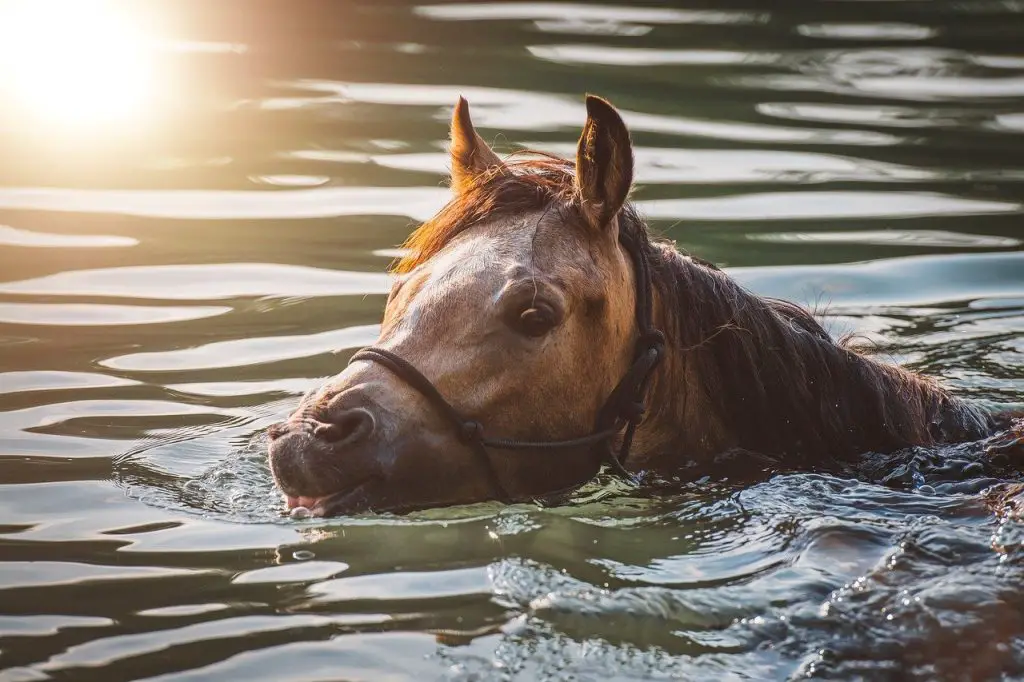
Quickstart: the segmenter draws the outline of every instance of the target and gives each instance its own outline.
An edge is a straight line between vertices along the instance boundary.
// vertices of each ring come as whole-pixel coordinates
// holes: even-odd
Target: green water
[[[788,474],[745,485],[692,486],[666,496],[595,487],[574,504],[556,508],[481,506],[416,514],[297,522],[285,517],[265,463],[263,431],[375,336],[389,283],[385,269],[407,233],[444,203],[446,122],[459,94],[469,98],[478,129],[501,152],[527,145],[570,155],[584,119],[583,93],[603,94],[621,108],[637,148],[636,201],[654,228],[759,292],[816,306],[836,333],[857,332],[891,360],[940,377],[966,396],[1011,402],[1024,400],[1024,8],[1016,1],[587,4],[530,2],[421,5],[392,2],[140,0],[108,6],[157,34],[144,62],[129,52],[90,62],[120,34],[67,45],[95,28],[67,8],[46,14],[39,34],[0,32],[0,54],[18,38],[23,57],[0,62],[0,680],[443,680],[839,679],[901,680],[1024,679],[1024,525],[992,516],[971,481],[918,480],[896,487],[826,475]]]

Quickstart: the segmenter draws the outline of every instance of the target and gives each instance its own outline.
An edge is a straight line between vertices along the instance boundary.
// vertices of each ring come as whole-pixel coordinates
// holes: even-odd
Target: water
[[[140,2],[83,14],[68,2],[3,36],[0,129],[0,680],[364,680],[913,679],[1024,679],[1024,523],[993,514],[980,493],[990,479],[906,468],[886,486],[866,478],[804,473],[691,485],[659,494],[596,484],[562,507],[484,505],[394,516],[295,521],[286,517],[264,462],[262,432],[376,333],[396,244],[443,203],[445,119],[460,92],[469,98],[478,128],[504,152],[523,144],[570,154],[583,121],[582,92],[601,93],[621,107],[637,143],[638,202],[656,230],[727,269],[753,290],[818,306],[835,333],[856,332],[890,360],[933,374],[978,400],[1020,401],[1024,395],[1024,5],[1008,1],[607,4],[603,3],[488,3],[419,6],[394,2]]]

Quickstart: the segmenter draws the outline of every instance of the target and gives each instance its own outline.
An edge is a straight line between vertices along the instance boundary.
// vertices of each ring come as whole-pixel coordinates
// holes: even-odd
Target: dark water
[[[338,372],[353,349],[374,340],[395,245],[444,202],[446,118],[460,92],[470,99],[478,127],[505,152],[524,144],[569,154],[583,120],[582,93],[602,93],[622,108],[638,148],[638,202],[656,230],[718,263],[756,291],[820,306],[835,332],[858,331],[890,359],[941,377],[967,396],[1000,401],[1024,400],[1024,4],[1009,1],[608,4],[600,3],[487,3],[413,6],[391,2],[236,1],[121,2],[83,15],[76,1],[0,26],[0,245],[0,680],[363,680],[916,679],[1024,679],[1024,523],[1000,520],[980,501],[985,480],[946,485],[919,474],[894,487],[827,475],[787,474],[744,485],[694,485],[664,496],[594,485],[572,505],[556,508],[478,506],[412,515],[297,522],[286,518],[263,459],[261,433],[322,377]],[[128,17],[148,39],[126,38],[117,17]]]

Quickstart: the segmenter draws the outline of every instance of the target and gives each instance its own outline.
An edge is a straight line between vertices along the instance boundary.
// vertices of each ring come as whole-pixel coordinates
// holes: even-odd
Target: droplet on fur
[[[290,514],[291,518],[296,519],[304,519],[309,518],[311,514],[310,510],[306,507],[301,506],[297,506],[290,510]]]

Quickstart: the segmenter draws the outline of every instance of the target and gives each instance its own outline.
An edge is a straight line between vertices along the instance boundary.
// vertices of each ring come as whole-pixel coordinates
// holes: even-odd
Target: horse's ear
[[[456,194],[460,194],[470,187],[478,176],[486,172],[505,169],[505,165],[474,129],[470,116],[468,101],[461,96],[453,114],[450,133],[451,139],[450,151],[452,188]]]
[[[586,101],[588,117],[578,144],[576,160],[576,181],[583,211],[589,222],[597,229],[605,228],[619,212],[626,200],[633,180],[633,162],[632,145],[628,131],[619,114],[610,103],[599,97],[588,95]]]

